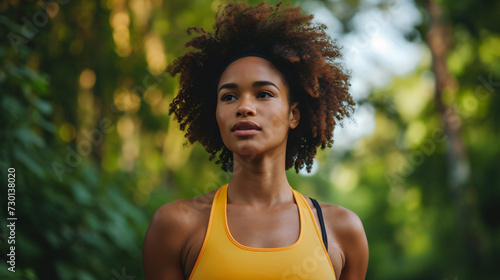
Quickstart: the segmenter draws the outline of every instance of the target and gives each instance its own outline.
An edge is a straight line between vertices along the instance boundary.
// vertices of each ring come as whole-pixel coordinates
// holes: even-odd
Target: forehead
[[[225,69],[220,78],[218,87],[225,83],[245,82],[246,81],[250,82],[259,81],[270,81],[278,83],[281,83],[281,86],[286,86],[286,82],[282,73],[268,60],[261,57],[253,56],[248,56],[239,59],[233,62]]]

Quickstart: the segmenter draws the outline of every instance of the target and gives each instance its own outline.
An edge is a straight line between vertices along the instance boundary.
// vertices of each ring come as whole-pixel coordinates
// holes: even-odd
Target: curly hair
[[[275,6],[269,5],[264,2],[251,7],[245,2],[228,4],[217,11],[213,34],[201,28],[192,27],[187,30],[188,34],[197,33],[185,46],[191,50],[179,57],[167,68],[167,72],[173,76],[180,73],[179,92],[170,105],[169,113],[175,116],[190,143],[200,142],[210,155],[210,161],[218,155],[217,164],[222,164],[223,171],[232,171],[233,155],[223,143],[219,130],[215,113],[217,104],[216,91],[221,74],[234,57],[249,52],[257,52],[266,56],[283,74],[290,88],[290,102],[295,101],[299,102],[301,117],[299,125],[289,132],[286,154],[286,170],[294,166],[297,173],[305,166],[309,173],[318,148],[333,147],[333,132],[336,124],[352,114],[355,104],[349,92],[349,76],[336,59],[341,57],[340,49],[325,32],[326,25],[312,23],[313,16],[304,14],[300,7],[280,3]]]

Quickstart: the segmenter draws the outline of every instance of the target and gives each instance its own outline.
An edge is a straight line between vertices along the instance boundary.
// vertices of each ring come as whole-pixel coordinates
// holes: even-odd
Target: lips
[[[232,129],[231,130],[235,135],[240,136],[248,136],[253,135],[257,133],[261,130],[261,127],[257,124],[253,122],[249,121],[240,121],[233,125]]]
[[[232,129],[231,129],[233,132],[237,130],[250,130],[254,129],[255,130],[259,130],[261,129],[259,125],[253,122],[249,121],[240,121],[233,125]]]

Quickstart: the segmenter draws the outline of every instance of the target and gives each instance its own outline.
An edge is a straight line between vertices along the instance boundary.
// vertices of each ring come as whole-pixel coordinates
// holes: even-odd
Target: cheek
[[[226,130],[224,130],[225,125],[224,120],[227,120],[226,113],[222,110],[221,110],[219,106],[217,106],[216,113],[216,120],[218,125],[221,132],[221,133]]]
[[[288,108],[283,109],[279,110],[279,112],[275,112],[276,114],[269,118],[271,121],[273,125],[274,132],[279,133],[287,133],[289,129],[289,123]]]

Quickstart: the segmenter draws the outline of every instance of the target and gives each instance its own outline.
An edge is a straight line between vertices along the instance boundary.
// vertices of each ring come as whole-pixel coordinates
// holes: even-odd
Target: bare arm
[[[183,218],[180,209],[181,201],[174,201],[174,202],[164,205],[157,210],[150,224],[146,233],[143,245],[143,266],[146,280],[184,280],[184,275],[181,262],[181,253],[189,231],[188,225]]]
[[[369,255],[368,250],[368,244],[362,223],[358,216],[354,212],[338,206],[331,210],[329,216],[330,220],[330,224],[334,225],[334,233],[339,243],[344,256],[345,256],[345,263],[341,271],[339,280],[361,280],[365,279],[368,263],[368,259]]]

